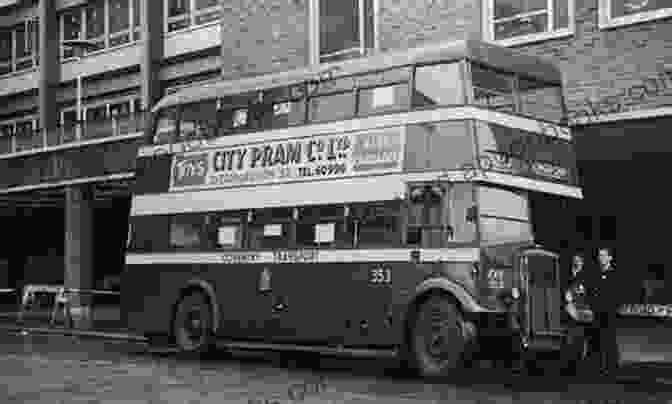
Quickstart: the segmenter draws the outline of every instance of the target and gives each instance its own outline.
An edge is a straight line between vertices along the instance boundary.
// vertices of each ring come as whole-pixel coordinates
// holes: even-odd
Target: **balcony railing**
[[[40,129],[30,132],[18,133],[11,136],[0,136],[0,156],[30,150],[37,150],[60,145],[69,144],[75,145],[80,142],[84,142],[98,139],[118,137],[143,132],[145,122],[145,113],[142,112],[98,121],[88,121],[61,126],[48,130]]]

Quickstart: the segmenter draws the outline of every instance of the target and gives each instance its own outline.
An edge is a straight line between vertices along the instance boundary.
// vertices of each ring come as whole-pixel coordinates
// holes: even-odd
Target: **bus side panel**
[[[139,334],[169,334],[172,315],[174,304],[178,301],[180,290],[186,286],[189,279],[199,272],[199,265],[167,264],[143,264],[141,265],[127,265],[122,284],[122,305],[126,314],[129,330]]]
[[[280,302],[287,307],[273,315],[269,322],[268,337],[274,340],[300,343],[357,346],[392,346],[400,343],[402,336],[398,322],[416,287],[423,277],[423,273],[410,263],[398,262],[388,264],[376,263],[286,264],[273,266],[273,289],[270,293],[273,304]]]

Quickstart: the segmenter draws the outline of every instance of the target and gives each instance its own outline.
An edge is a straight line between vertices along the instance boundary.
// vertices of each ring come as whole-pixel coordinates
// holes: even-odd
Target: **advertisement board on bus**
[[[402,171],[405,137],[405,127],[394,127],[367,131],[322,135],[305,138],[282,140],[189,152],[175,155],[172,160],[170,190],[174,191],[197,188],[215,188],[265,184],[328,178],[341,178],[398,172]]]

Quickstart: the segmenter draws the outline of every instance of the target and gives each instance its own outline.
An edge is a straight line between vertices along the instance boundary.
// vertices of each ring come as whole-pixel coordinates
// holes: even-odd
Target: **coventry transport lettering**
[[[371,174],[401,171],[403,158],[404,128],[398,127],[372,131],[318,136],[234,147],[178,154],[173,157],[171,181],[171,190],[194,188],[229,187],[258,184],[273,183],[320,178],[340,178]]]

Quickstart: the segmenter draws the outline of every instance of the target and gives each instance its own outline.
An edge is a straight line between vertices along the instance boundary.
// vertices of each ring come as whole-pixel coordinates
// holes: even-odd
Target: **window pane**
[[[527,222],[520,222],[504,219],[488,217],[481,217],[481,236],[483,240],[487,242],[503,242],[526,241],[532,241],[532,236],[531,225]]]
[[[265,248],[286,248],[290,247],[292,243],[290,233],[293,208],[273,208],[254,211],[252,223],[249,226],[250,248],[254,249]]]
[[[64,40],[68,40],[79,39],[81,31],[81,9],[74,9],[66,12],[62,15],[64,27]]]
[[[408,108],[409,104],[409,95],[408,84],[398,84],[396,85],[379,87],[361,90],[359,93],[359,101],[358,114],[363,115],[378,112],[399,110]]]
[[[503,189],[488,187],[480,187],[479,190],[480,213],[483,215],[488,215],[515,219],[524,220],[528,220],[528,206],[526,194],[510,191]]]
[[[341,0],[337,1],[329,0],[320,0],[319,8],[320,10],[319,22],[320,30],[320,55],[329,54],[343,50],[359,47],[359,0]]]
[[[184,105],[182,106],[180,126],[180,139],[194,139],[211,138],[216,135],[217,121],[216,100]]]
[[[520,14],[527,13],[533,11],[545,10],[547,7],[547,0],[495,0],[495,18],[498,19],[510,17]]]
[[[464,183],[453,184],[450,195],[450,206],[449,210],[450,218],[450,224],[454,232],[452,241],[461,242],[473,241],[476,237],[477,224],[474,215],[476,213],[474,209],[475,205],[472,185]]]
[[[273,104],[273,114],[271,126],[275,128],[300,124],[304,123],[306,115],[305,112],[305,102],[301,101],[288,101],[279,103]]]
[[[13,133],[13,124],[7,124],[3,125],[0,125],[0,153],[5,154],[11,152],[11,144],[12,140],[11,137]]]
[[[472,77],[472,83],[474,90],[475,104],[489,107],[499,111],[516,112],[516,108],[513,94],[513,75],[502,73],[476,65],[472,65],[471,69]]]
[[[12,68],[11,66],[12,60],[12,32],[8,30],[0,31],[0,74],[5,74],[11,72]]]
[[[68,110],[62,112],[62,118],[63,126],[70,127],[76,124],[77,120],[77,114],[75,110]]]
[[[154,142],[158,144],[169,143],[174,141],[176,128],[175,113],[174,108],[164,110],[160,111],[157,119],[155,131]]]
[[[548,15],[545,13],[524,18],[494,23],[495,40],[501,40],[514,37],[544,32],[548,32]]]
[[[15,28],[16,58],[22,58],[31,55],[32,51],[31,47],[32,43],[29,32],[27,32],[27,27],[24,22]]]
[[[554,0],[554,24],[553,28],[558,29],[567,28],[569,25],[569,0]]]
[[[188,4],[189,0],[168,0],[168,17],[173,17],[189,13]]]
[[[353,92],[326,96],[316,97],[310,99],[310,121],[320,121],[344,119],[353,117],[355,112],[355,101]]]
[[[199,10],[211,7],[214,7],[218,5],[218,0],[194,0],[196,10]]]
[[[170,246],[176,248],[196,248],[200,247],[202,243],[201,236],[204,223],[204,217],[199,214],[194,215],[181,215],[173,217],[171,221],[170,236]]]
[[[519,81],[519,85],[522,113],[538,118],[556,122],[560,122],[563,118],[564,114],[562,103],[562,89],[560,85],[555,85],[538,82],[538,81],[521,78]]]
[[[658,10],[671,7],[670,2],[666,0],[611,0],[612,17],[619,17]]]
[[[397,246],[401,244],[400,216],[401,212],[401,204],[398,202],[375,202],[364,205],[357,205],[353,207],[353,219],[357,221],[358,237],[358,247],[363,248],[379,246]]]
[[[105,104],[100,106],[88,108],[86,109],[85,120],[89,122],[96,122],[103,121],[107,119],[106,108]]]
[[[415,88],[413,94],[413,103],[415,106],[438,105],[445,105],[464,104],[463,80],[460,73],[460,66],[457,62],[450,64],[446,64],[418,67],[415,74]]]
[[[109,7],[109,32],[112,34],[129,29],[129,0],[110,0]]]
[[[105,28],[104,13],[104,1],[98,0],[88,5],[85,10],[86,18],[86,39],[94,39],[104,35]]]
[[[211,214],[206,217],[206,225],[208,237],[208,248],[233,249],[242,248],[242,234],[241,219],[243,216],[242,212],[227,212],[223,213]]]

